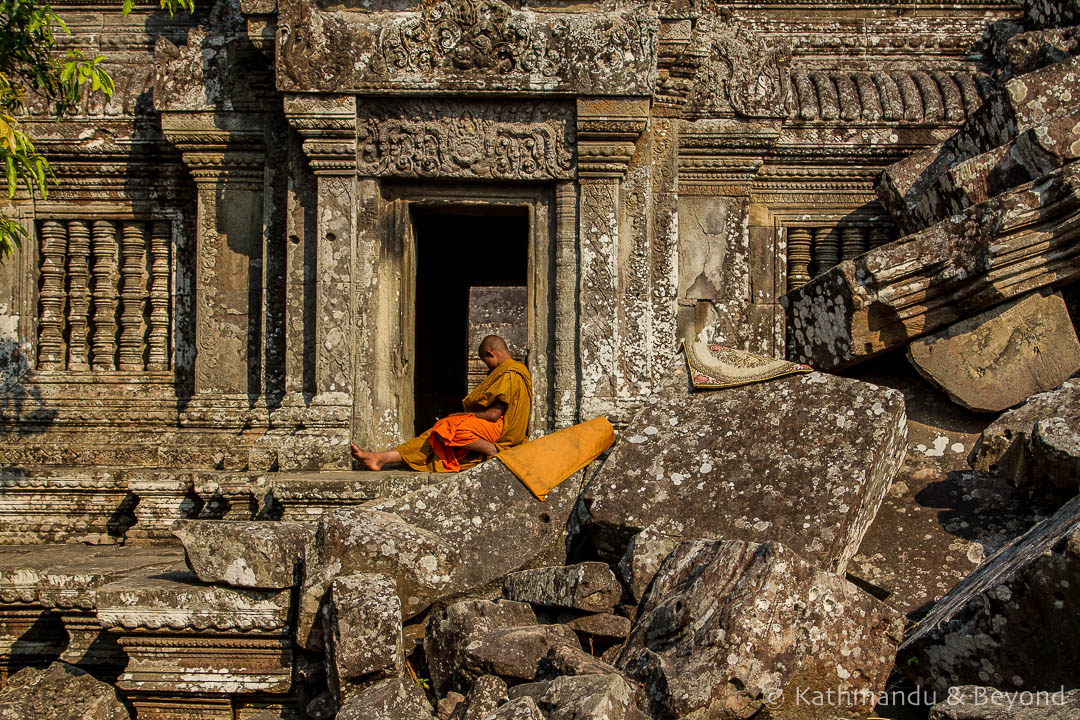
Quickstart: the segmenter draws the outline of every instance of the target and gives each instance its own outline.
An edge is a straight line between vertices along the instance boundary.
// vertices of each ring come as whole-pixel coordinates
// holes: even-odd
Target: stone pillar
[[[645,99],[579,99],[577,105],[578,173],[580,190],[578,220],[579,236],[579,352],[580,360],[579,413],[582,418],[613,413],[617,406],[616,398],[620,375],[619,353],[621,328],[617,319],[619,299],[618,273],[621,206],[620,191],[638,140],[648,124],[649,101]]]
[[[290,245],[286,258],[286,346],[305,348],[303,356],[288,354],[285,365],[287,393],[281,410],[271,419],[275,429],[260,441],[251,461],[256,465],[289,469],[348,469],[351,465],[348,450],[353,395],[356,294],[354,286],[354,245],[357,239],[358,184],[356,174],[356,97],[325,95],[313,96],[291,95],[285,98],[285,113],[289,123],[301,136],[303,152],[315,177],[314,232],[300,218],[290,218]],[[303,227],[302,236],[294,231]]]
[[[183,161],[192,173],[197,189],[195,300],[196,316],[194,386],[196,397],[214,402],[229,398],[242,402],[258,394],[258,339],[260,287],[253,287],[261,275],[264,153],[263,113],[181,112],[167,111],[162,113],[162,124],[166,137],[182,151]]]
[[[555,427],[559,429],[571,426],[577,422],[578,385],[576,367],[576,353],[577,347],[576,326],[577,278],[578,256],[576,238],[577,214],[577,191],[572,182],[561,182],[556,184],[555,201],[556,229],[555,245],[556,263],[555,292],[555,311],[554,394],[555,404],[554,413]]]

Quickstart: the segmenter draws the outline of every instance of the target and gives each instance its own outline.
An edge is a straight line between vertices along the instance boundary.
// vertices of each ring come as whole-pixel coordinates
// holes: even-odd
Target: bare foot
[[[350,450],[353,457],[368,469],[374,471],[380,470],[384,465],[395,462],[400,462],[402,459],[399,453],[395,450],[376,453],[361,450],[354,444],[350,442]]]

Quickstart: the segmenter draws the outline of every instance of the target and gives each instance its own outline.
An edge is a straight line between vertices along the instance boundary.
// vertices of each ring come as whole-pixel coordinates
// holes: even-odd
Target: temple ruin
[[[911,257],[898,242],[995,195],[963,184],[985,164],[922,193],[971,191],[955,207],[884,205],[881,198],[916,193],[885,168],[923,156],[986,115],[1012,75],[1003,48],[1047,3],[994,0],[911,1],[509,0],[215,0],[174,18],[147,3],[125,16],[108,4],[58,0],[54,5],[73,31],[66,45],[104,56],[117,93],[88,95],[77,112],[58,123],[38,104],[22,119],[59,178],[45,200],[18,196],[5,208],[33,237],[0,271],[0,682],[20,668],[63,660],[115,685],[139,720],[236,720],[311,717],[320,640],[298,639],[296,587],[241,591],[186,580],[174,532],[177,520],[279,521],[298,535],[327,512],[369,503],[437,536],[441,531],[392,502],[435,481],[423,473],[356,473],[347,446],[394,447],[458,402],[478,375],[472,345],[490,329],[504,333],[535,378],[534,438],[603,414],[624,431],[664,388],[682,341],[697,338],[768,356],[798,358],[821,370],[844,371],[1012,297],[1069,284],[1078,276],[1076,178],[1062,175],[1053,214],[1037,205],[1040,221],[1067,227],[1048,278],[975,301],[931,277],[936,314],[928,321],[923,300],[855,320],[842,350],[828,321],[860,303],[835,288],[873,275],[873,292],[894,298],[909,290]],[[847,543],[805,558],[832,572],[887,584],[870,555],[855,553],[902,459],[905,438],[894,428],[876,434],[873,500],[836,516]],[[549,501],[544,517],[564,531],[577,493]],[[1043,65],[1067,63],[1080,45],[1073,36],[1044,51]],[[895,397],[873,396],[899,426],[906,422]],[[1076,118],[1080,84],[1055,117]],[[1041,26],[1078,24],[1067,9]],[[530,541],[538,549],[554,537],[541,527]],[[940,589],[940,595],[975,566],[968,563]],[[614,563],[625,548],[619,534],[608,557]],[[979,154],[955,152],[942,168]]]

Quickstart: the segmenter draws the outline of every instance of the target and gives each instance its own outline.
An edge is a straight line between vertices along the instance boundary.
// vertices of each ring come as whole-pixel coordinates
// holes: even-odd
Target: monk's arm
[[[509,406],[501,400],[495,400],[486,408],[472,413],[478,418],[491,422],[495,422],[504,415]]]

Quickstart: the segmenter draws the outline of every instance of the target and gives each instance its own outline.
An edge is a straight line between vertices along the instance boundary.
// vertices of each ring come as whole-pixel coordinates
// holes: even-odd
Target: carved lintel
[[[297,130],[303,139],[303,149],[309,160],[312,170],[318,175],[355,175],[357,164],[357,102],[354,95],[287,95],[284,100],[285,114],[291,126]]]
[[[191,173],[197,184],[226,182],[248,185],[252,189],[262,189],[265,160],[264,114],[257,112],[186,112],[164,111],[162,115],[162,128],[167,139],[181,151],[184,164]]]
[[[577,106],[578,173],[578,178],[624,178],[638,140],[648,126],[649,100],[644,98],[629,99],[578,99]]]

